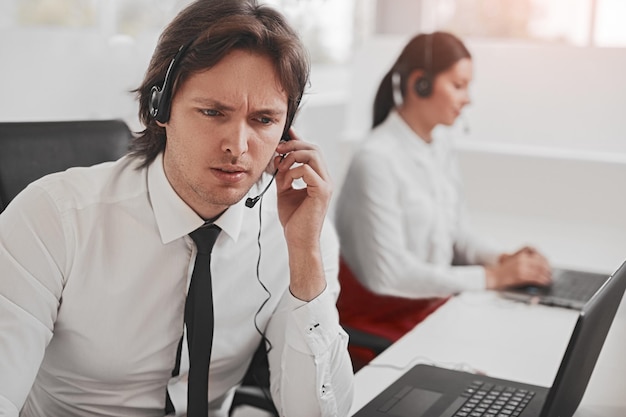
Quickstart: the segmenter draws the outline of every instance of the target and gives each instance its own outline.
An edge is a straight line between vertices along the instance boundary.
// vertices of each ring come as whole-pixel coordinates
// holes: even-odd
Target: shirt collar
[[[433,140],[430,144],[422,139],[421,137],[414,132],[395,109],[392,109],[384,123],[394,132],[394,136],[398,138],[408,150],[413,149],[422,152],[431,152],[437,139],[433,136]]]
[[[163,166],[163,154],[159,153],[155,159],[148,167],[148,189],[151,202],[163,244],[167,244],[188,234],[204,224],[204,220],[178,196],[167,179]],[[226,210],[214,223],[220,227],[232,240],[237,241],[242,227],[245,198]]]

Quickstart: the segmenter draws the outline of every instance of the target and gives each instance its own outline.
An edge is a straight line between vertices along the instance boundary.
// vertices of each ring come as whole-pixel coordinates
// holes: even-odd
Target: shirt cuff
[[[334,300],[330,292],[327,287],[319,296],[308,302],[300,300],[289,293],[288,308],[290,311],[287,321],[286,338],[288,344],[297,351],[315,356],[319,356],[328,350],[331,345],[343,330],[339,325],[339,319]]]
[[[498,263],[499,256],[505,252],[492,249],[494,250],[487,251],[483,254],[481,256],[480,255],[478,260],[481,265],[494,265]]]

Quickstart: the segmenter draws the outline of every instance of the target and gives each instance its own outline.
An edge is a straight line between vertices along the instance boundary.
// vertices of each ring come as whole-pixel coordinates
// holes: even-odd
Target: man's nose
[[[235,157],[238,157],[244,154],[248,149],[248,138],[250,134],[249,127],[244,123],[235,123],[227,132],[222,141],[222,151],[230,154]]]

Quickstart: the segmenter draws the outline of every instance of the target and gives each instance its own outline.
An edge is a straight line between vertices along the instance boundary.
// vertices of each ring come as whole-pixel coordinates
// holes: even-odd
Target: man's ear
[[[274,162],[275,157],[279,155],[277,152],[274,152],[274,153],[265,169],[265,172],[271,175],[273,175],[276,169]]]

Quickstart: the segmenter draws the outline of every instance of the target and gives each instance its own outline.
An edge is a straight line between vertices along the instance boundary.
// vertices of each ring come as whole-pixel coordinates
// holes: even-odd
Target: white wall
[[[137,107],[130,90],[138,86],[141,81],[156,41],[155,37],[134,40],[126,37],[106,37],[95,32],[83,31],[79,32],[69,29],[48,30],[44,29],[2,29],[0,33],[0,54],[3,58],[0,70],[3,98],[0,102],[0,121],[61,120],[123,118],[133,127],[137,126]]]
[[[473,105],[468,108],[467,116],[473,130],[469,140],[502,143],[511,143],[550,148],[554,147],[572,150],[626,154],[626,63],[626,48],[584,48],[559,45],[486,43],[482,42],[469,42],[469,47],[475,57],[475,79],[473,93]]]
[[[554,265],[607,272],[615,270],[626,257],[626,161],[626,157],[607,159],[586,158],[581,155],[563,152],[539,152],[526,149],[506,148],[486,149],[480,146],[459,146],[459,157],[468,204],[476,228],[500,242],[503,246],[512,250],[522,244],[534,245],[547,255]]]

